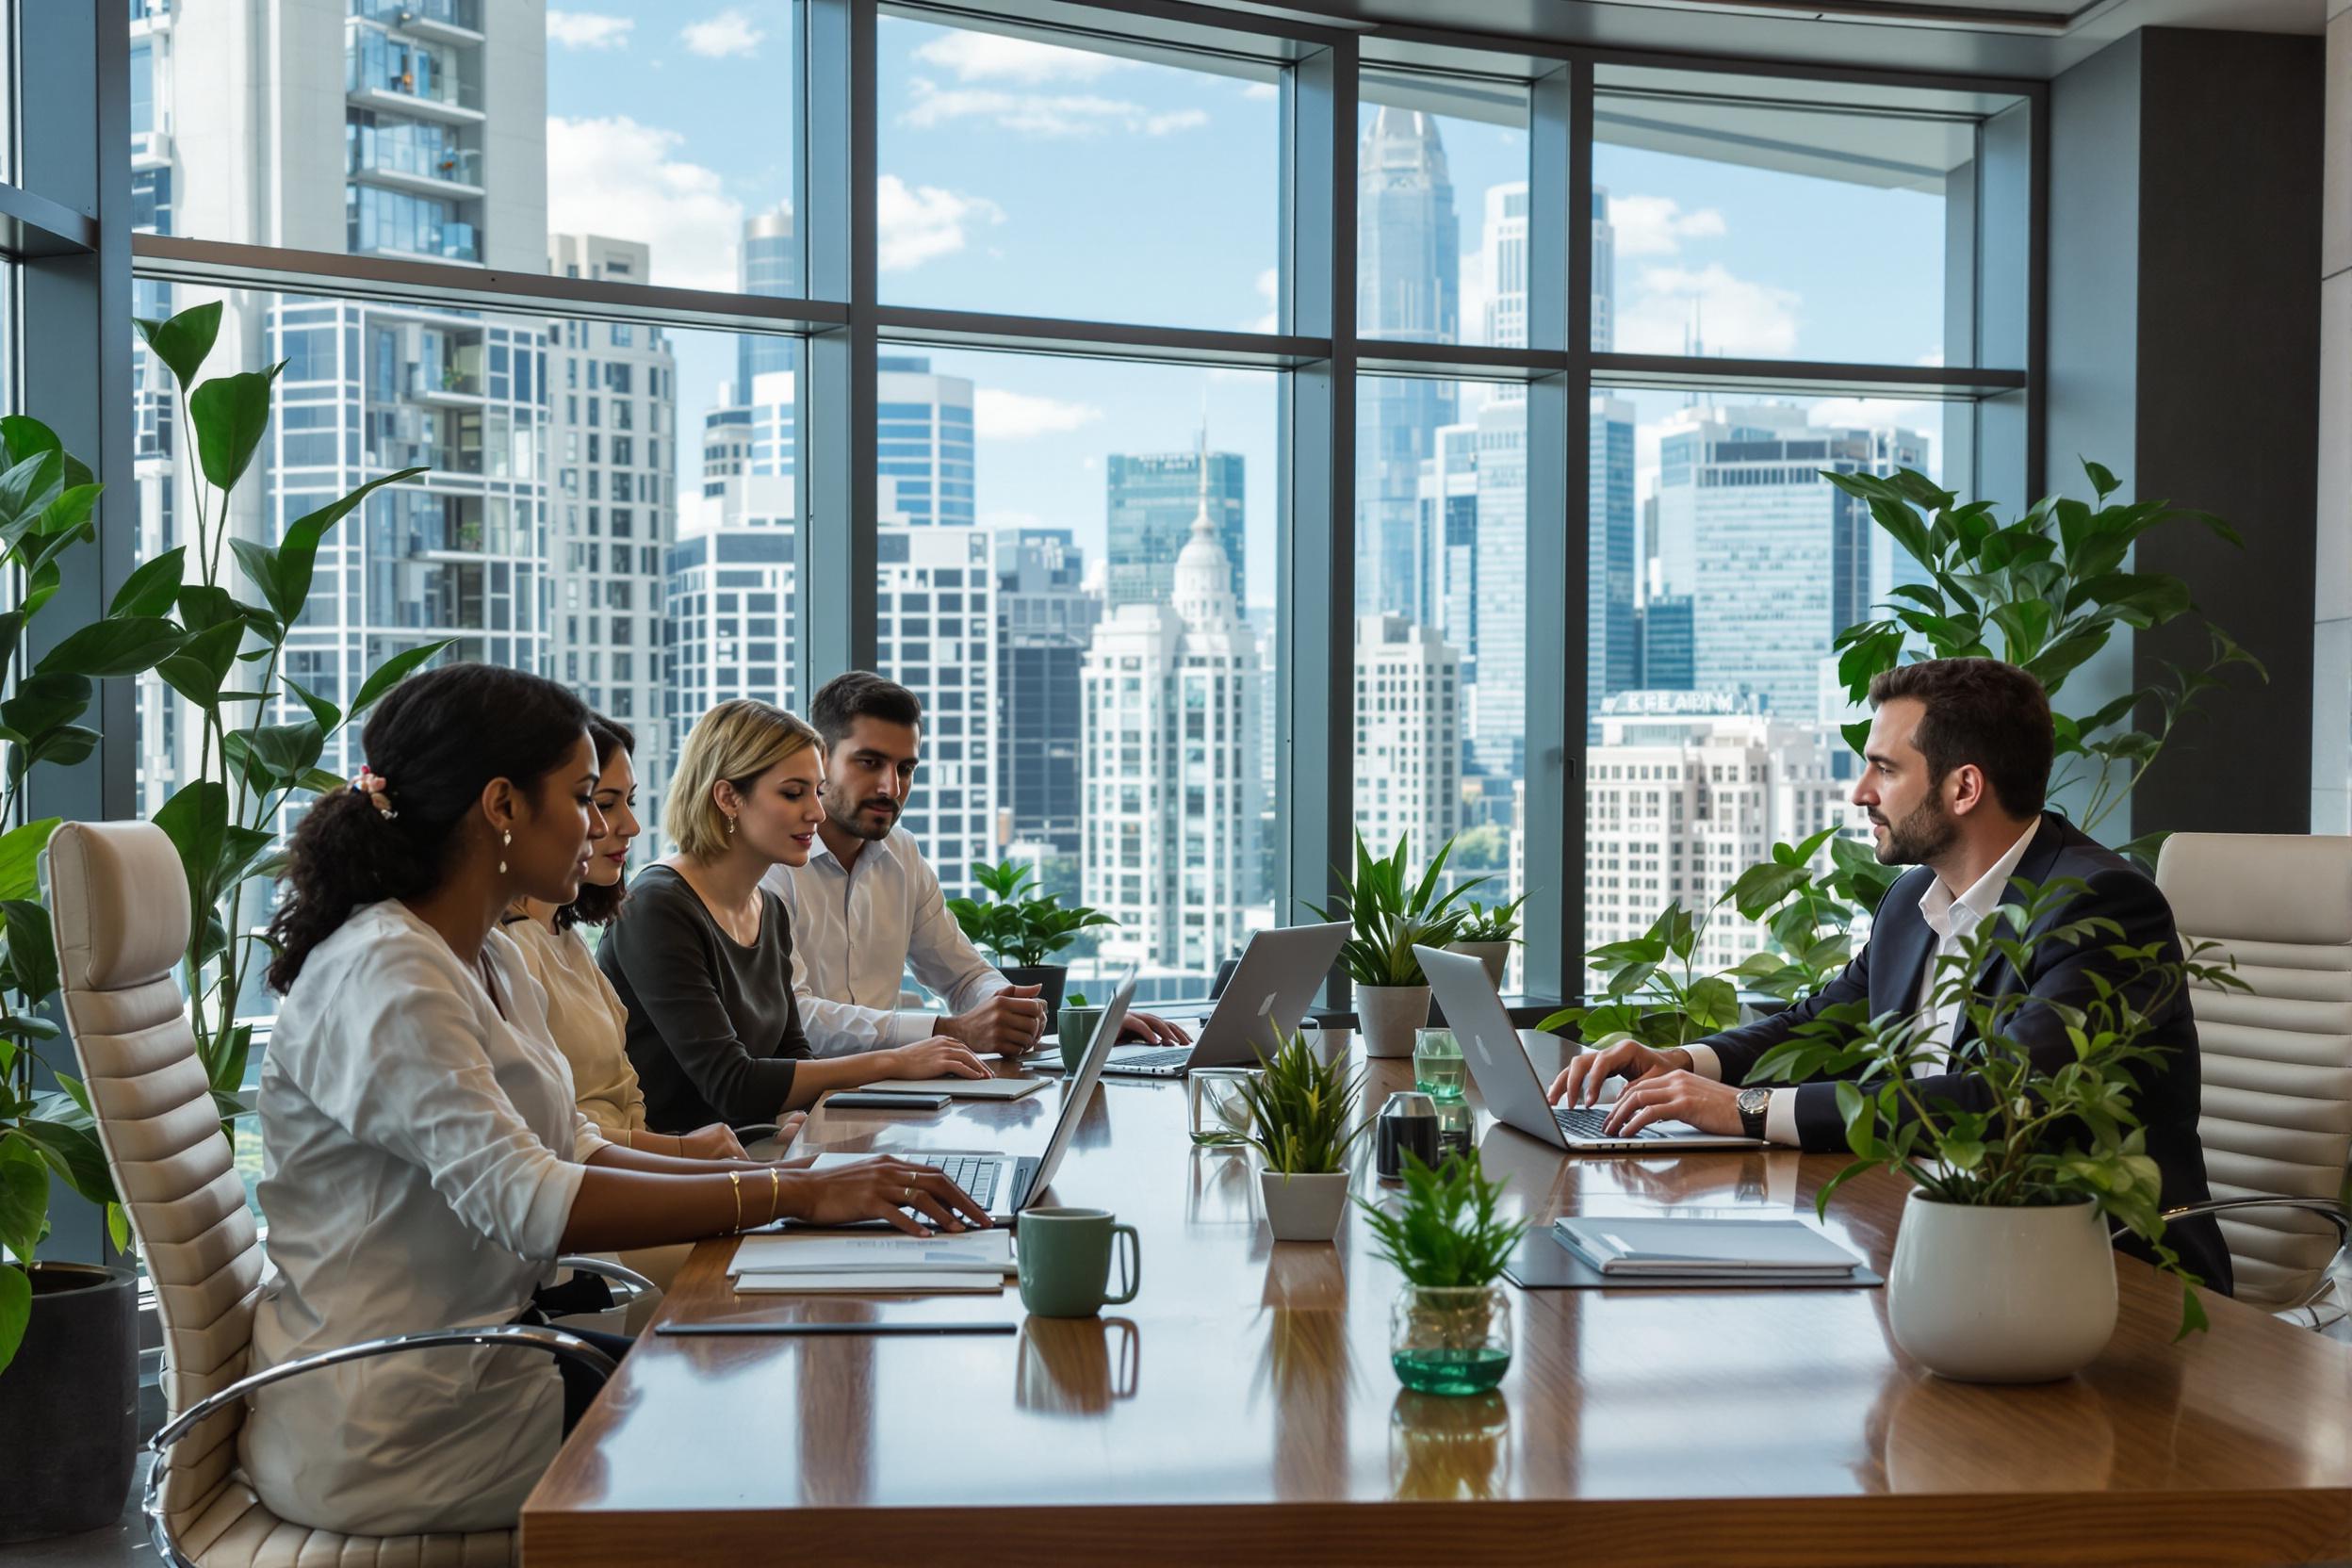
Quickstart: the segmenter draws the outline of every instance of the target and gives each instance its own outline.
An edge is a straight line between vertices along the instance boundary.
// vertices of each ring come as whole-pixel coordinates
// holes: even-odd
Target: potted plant
[[[1348,1152],[1370,1127],[1355,1119],[1362,1082],[1346,1075],[1340,1064],[1323,1065],[1295,1034],[1283,1040],[1262,1072],[1243,1082],[1241,1092],[1250,1111],[1246,1142],[1261,1155],[1260,1184],[1267,1218],[1276,1241],[1331,1242],[1346,1210],[1349,1176],[1346,1167]]]
[[[1118,923],[1112,918],[1085,906],[1063,906],[1057,895],[1034,896],[1030,868],[1009,858],[1001,864],[976,863],[972,876],[990,897],[985,902],[958,897],[946,902],[967,938],[995,956],[1001,972],[1015,985],[1038,987],[1048,1018],[1059,1015],[1069,968],[1048,960],[1071,945],[1082,930]]]
[[[2213,944],[2200,944],[2179,960],[2119,943],[2120,928],[2105,918],[2063,919],[2082,882],[2062,879],[2026,885],[1936,969],[1932,995],[1937,1012],[1963,1011],[1973,1034],[1951,1054],[1953,1062],[1988,1086],[1987,1109],[1921,1095],[1916,1071],[1942,1064],[1944,1050],[1931,1040],[1925,1012],[1867,1019],[1858,1004],[1826,1009],[1758,1061],[1750,1081],[1834,1078],[1854,1162],[1821,1188],[1818,1209],[1856,1171],[1885,1166],[1913,1183],[1887,1278],[1888,1322],[1898,1347],[1931,1371],[1966,1381],[2010,1382],[2063,1379],[2098,1355],[2111,1337],[2118,1312],[2110,1225],[2128,1228],[2183,1285],[2181,1335],[2206,1326],[2194,1283],[2164,1239],[2159,1174],[2132,1103],[2137,1075],[2168,1065],[2148,1037],[2151,1023],[2189,982],[2245,989],[2230,965],[2205,962]],[[2016,992],[1984,994],[1972,978],[2000,959],[2023,973],[2043,943],[2099,948],[2106,958],[2096,1001],[2081,1008]],[[2019,1009],[2053,1011],[2073,1046],[2061,1062],[2037,1064],[2013,1027]]]
[[[1502,988],[1511,948],[1518,944],[1519,912],[1527,899],[1526,895],[1490,907],[1474,899],[1465,901],[1464,917],[1460,931],[1448,946],[1449,950],[1478,956],[1498,992]]]
[[[1545,1017],[1536,1027],[1550,1033],[1574,1027],[1585,1043],[1599,1044],[1628,1037],[1658,1050],[1674,1050],[1731,1027],[1739,1018],[1738,990],[1728,974],[1701,973],[1696,956],[1707,922],[1685,909],[1678,899],[1671,902],[1642,938],[1598,946],[1586,955],[1589,964],[1602,974],[1600,1004],[1569,1006]]]
[[[1077,1072],[1086,1049],[1106,1010],[1103,1006],[1091,1004],[1083,992],[1071,992],[1057,1012],[1057,1037],[1066,1070],[1072,1074]]]
[[[1358,1020],[1368,1057],[1410,1057],[1417,1030],[1428,1022],[1429,993],[1427,978],[1413,950],[1415,945],[1444,947],[1458,939],[1467,912],[1455,902],[1487,878],[1475,878],[1439,893],[1438,889],[1452,843],[1449,839],[1416,883],[1407,870],[1409,835],[1401,836],[1389,857],[1375,859],[1359,832],[1353,878],[1341,874],[1341,894],[1329,908],[1307,905],[1322,921],[1352,923],[1353,930],[1341,951],[1341,961],[1354,988]]]
[[[1499,1384],[1512,1359],[1512,1335],[1508,1294],[1494,1282],[1527,1228],[1524,1220],[1504,1221],[1496,1212],[1503,1183],[1488,1181],[1476,1159],[1449,1159],[1433,1169],[1409,1152],[1405,1155],[1402,1197],[1394,1213],[1371,1203],[1364,1204],[1378,1255],[1394,1264],[1405,1280],[1391,1308],[1391,1363],[1406,1388],[1421,1393],[1452,1396],[1482,1395]]]

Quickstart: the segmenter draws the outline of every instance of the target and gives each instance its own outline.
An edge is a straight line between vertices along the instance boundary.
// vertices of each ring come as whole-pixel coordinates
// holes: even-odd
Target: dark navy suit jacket
[[[2029,973],[1998,956],[1977,983],[1980,996],[2019,992],[2084,1006],[2096,999],[2089,973],[2114,962],[2102,950],[2117,941],[2136,947],[2162,941],[2166,956],[2178,960],[2180,950],[2170,906],[2151,879],[2053,813],[2045,813],[2013,876],[2036,885],[2060,878],[2080,879],[2088,889],[2028,931]],[[1742,1084],[1758,1058],[1823,1009],[1844,1003],[1865,1003],[1870,1016],[1914,1011],[1936,939],[1918,906],[1935,873],[1922,865],[1897,881],[1877,911],[1869,941],[1840,973],[1816,992],[1778,1014],[1709,1038],[1726,1083]],[[2199,1107],[2198,1037],[2185,989],[2155,1016],[2149,1042],[2164,1052],[2162,1065],[2142,1070],[2132,1102],[2146,1128],[2146,1148],[2160,1168],[2165,1208],[2204,1200],[2210,1194],[2197,1126]],[[2227,1293],[2231,1288],[2229,1258],[2217,1227],[2209,1217],[2172,1224],[2165,1239],[2209,1287]],[[1796,1126],[1807,1152],[1844,1151],[1847,1146],[1834,1084],[1819,1081],[1796,1087]],[[2039,1066],[2053,1071],[2074,1056],[2061,1021],[2048,1009],[2025,1006],[2009,1015],[2008,1027]],[[1947,1099],[1974,1110],[1989,1104],[1989,1086],[1967,1070],[1919,1080],[1922,1100]],[[2034,940],[2049,926],[2094,916],[2114,920],[2123,935],[2071,945]],[[1955,1045],[1973,1037],[1973,1025],[1962,1024]],[[2128,1237],[2123,1250],[2147,1257],[2145,1249]],[[2003,902],[2018,901],[2014,880]]]

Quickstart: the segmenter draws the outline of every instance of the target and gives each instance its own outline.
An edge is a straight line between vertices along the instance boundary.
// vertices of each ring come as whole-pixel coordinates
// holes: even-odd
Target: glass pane
[[[1137,963],[1140,999],[1204,995],[1218,963],[1274,919],[1275,843],[1272,834],[1276,384],[1272,375],[996,354],[885,350],[880,375],[879,667],[925,700],[924,763],[904,818],[951,894],[968,890],[973,862],[1012,857],[1036,865],[1047,889],[1099,907],[1120,923],[1075,951],[1081,988],[1092,993],[1112,965]]]
[[[152,188],[143,199],[172,214],[156,228],[210,239],[435,259],[535,272],[549,264],[551,236],[588,233],[651,245],[649,281],[709,288],[798,292],[797,246],[780,266],[761,253],[792,231],[795,30],[791,0],[740,0],[697,20],[648,0],[604,0],[589,10],[469,0],[350,0],[303,8],[300,21],[249,35],[249,8],[133,0],[134,167]]]
[[[1946,363],[1947,244],[1970,231],[1962,205],[1973,203],[1977,118],[2006,102],[1959,94],[1905,95],[1893,90],[1614,67],[1602,72],[1597,85],[1593,161],[1596,204],[1605,205],[1608,267],[1600,273],[1611,332],[1595,345],[1619,351],[1912,365]],[[1966,340],[1952,345],[1954,363],[1966,359]]]
[[[1362,78],[1358,136],[1357,332],[1367,338],[1526,347],[1528,142],[1527,95],[1516,87],[1368,70]]]
[[[1639,937],[1672,899],[1695,911],[1709,910],[1742,870],[1770,858],[1774,842],[1792,842],[1833,824],[1861,835],[1865,819],[1845,802],[1857,768],[1838,727],[1860,717],[1838,678],[1834,639],[1916,575],[1859,504],[1823,480],[1822,469],[1884,473],[1906,466],[1940,480],[1947,421],[1969,418],[1966,406],[1852,399],[1771,400],[1643,391],[1600,393],[1593,400],[1594,489],[1590,539],[1586,936],[1590,945]],[[1757,947],[1757,929],[1725,907],[1707,924],[1700,962],[1728,967]]]
[[[1518,386],[1367,377],[1359,384],[1358,628],[1355,643],[1355,822],[1376,855],[1407,839],[1412,863],[1426,866],[1438,845],[1460,836],[1446,868],[1449,881],[1490,878],[1472,895],[1488,904],[1518,895],[1517,797],[1526,771],[1527,615],[1525,394]]]
[[[1279,93],[1271,68],[1200,56],[1099,52],[1074,38],[1067,45],[885,15],[879,24],[879,267],[883,299],[903,304],[1225,330],[1275,330],[1278,253]]]

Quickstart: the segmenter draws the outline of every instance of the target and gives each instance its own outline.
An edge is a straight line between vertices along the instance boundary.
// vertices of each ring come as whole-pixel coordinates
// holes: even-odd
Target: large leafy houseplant
[[[272,388],[283,365],[198,381],[219,333],[222,308],[216,302],[193,307],[163,321],[139,319],[138,330],[178,390],[182,427],[194,433],[193,517],[188,543],[145,563],[123,586],[131,612],[123,632],[162,645],[155,673],[196,713],[194,754],[188,777],[154,816],[180,852],[194,918],[183,967],[199,1052],[216,1093],[234,1093],[244,1078],[252,1028],[237,1021],[238,1005],[268,939],[251,926],[261,913],[252,884],[270,870],[283,813],[301,797],[339,787],[341,780],[318,766],[330,742],[399,681],[449,645],[445,639],[396,652],[365,677],[345,701],[307,688],[284,672],[286,643],[310,596],[317,553],[332,530],[379,488],[422,475],[421,466],[387,473],[284,525],[274,546],[235,534],[230,503],[267,435]]]
[[[1007,964],[1024,968],[1043,967],[1070,946],[1084,930],[1118,923],[1113,918],[1086,906],[1064,906],[1057,895],[1036,896],[1029,868],[1010,858],[1001,864],[976,863],[972,869],[972,878],[990,896],[986,902],[958,896],[946,903],[966,937]]]
[[[1359,831],[1353,877],[1338,872],[1342,889],[1330,906],[1306,905],[1321,921],[1352,923],[1353,930],[1341,949],[1341,962],[1354,985],[1371,987],[1416,987],[1428,983],[1413,949],[1416,944],[1439,948],[1458,939],[1469,913],[1456,903],[1489,878],[1478,877],[1438,890],[1453,841],[1442,845],[1418,880],[1408,870],[1409,835],[1401,835],[1387,858],[1374,858]]]
[[[1929,1011],[1868,1018],[1860,1004],[1826,1008],[1757,1061],[1751,1082],[1832,1080],[1854,1161],[1823,1185],[1816,1199],[1821,1212],[1842,1183],[1874,1167],[1897,1171],[1936,1203],[2027,1207],[2086,1202],[2148,1244],[2162,1267],[2183,1282],[2182,1334],[2204,1326],[2205,1315],[2175,1252],[2164,1243],[2160,1174],[2133,1103],[2140,1074],[2165,1069],[2164,1052],[2148,1040],[2153,1023],[2189,983],[2245,989],[2230,962],[2210,962],[2213,944],[2198,944],[2178,959],[2165,956],[2158,945],[2125,946],[2121,926],[2106,917],[2063,918],[2087,884],[2065,877],[2041,884],[2013,883],[2014,897],[1936,965],[1931,986],[1935,1012],[1967,1021],[1970,1037],[1948,1053],[1932,1037]],[[2086,972],[2095,993],[2078,1006],[2015,990],[1986,995],[1973,981],[1999,958],[2024,974],[2043,946],[2097,950],[2104,962]],[[2027,1009],[2046,1009],[2072,1049],[2062,1059],[2036,1062],[2017,1025]],[[1921,1074],[1966,1070],[1985,1090],[1983,1110],[1922,1091]]]

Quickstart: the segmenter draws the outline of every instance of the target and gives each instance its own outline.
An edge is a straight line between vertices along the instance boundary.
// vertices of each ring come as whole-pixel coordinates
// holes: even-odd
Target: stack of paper
[[[896,1233],[760,1234],[741,1239],[729,1271],[738,1293],[998,1293],[1016,1269],[1010,1230],[992,1229],[918,1237]]]
[[[1630,1278],[1739,1279],[1759,1282],[1839,1280],[1850,1277],[1862,1262],[1821,1232],[1795,1219],[1574,1217],[1555,1220],[1555,1232],[1569,1248],[1605,1276]]]

